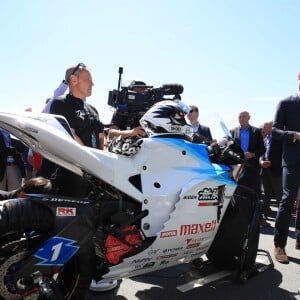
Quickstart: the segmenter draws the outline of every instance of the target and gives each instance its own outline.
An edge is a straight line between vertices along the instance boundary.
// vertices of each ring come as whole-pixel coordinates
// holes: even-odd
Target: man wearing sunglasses
[[[86,98],[91,96],[94,83],[90,72],[83,63],[80,63],[76,66],[71,67],[66,70],[65,81],[69,86],[69,92],[64,99],[54,100],[50,109],[50,113],[57,114],[65,116],[71,128],[75,140],[82,145],[102,149],[104,140],[103,129],[97,110],[89,104],[87,103]]]
[[[194,133],[197,138],[197,142],[201,143],[210,144],[213,142],[212,136],[211,133],[210,128],[206,126],[200,124],[198,120],[199,115],[199,111],[197,106],[191,104],[189,113],[187,115],[189,122],[192,126],[194,131]]]
[[[93,81],[92,76],[85,64],[81,63],[71,67],[66,70],[64,82],[69,85],[69,92],[65,97],[54,99],[50,108],[50,113],[64,116],[67,120],[70,126],[74,138],[79,144],[90,147],[101,149],[104,147],[104,129],[102,123],[100,122],[98,112],[94,107],[87,103],[86,98],[92,95]],[[54,173],[49,175],[49,169],[47,172],[51,179],[55,173],[56,179],[52,181],[57,189],[59,194],[65,196],[86,197],[90,191],[90,187],[87,182],[80,177],[67,170],[62,168],[58,168],[48,161],[46,161],[48,166],[52,164],[50,171]],[[116,287],[119,282],[113,281],[101,284],[99,284],[93,279],[89,288],[94,291],[104,291],[112,289]]]
[[[90,72],[86,66],[82,63],[80,63],[67,69],[65,75],[65,81],[69,87],[69,93],[64,97],[58,97],[51,102],[50,113],[64,116],[67,120],[70,126],[74,138],[79,144],[100,149],[103,149],[104,138],[102,122],[100,122],[98,112],[94,107],[87,103],[86,98],[91,96],[94,83]],[[67,196],[83,197],[87,196],[90,190],[89,184],[80,177],[71,172],[56,165],[44,159],[42,165],[37,175],[52,179],[55,189],[60,195]],[[75,185],[77,189],[73,189]]]

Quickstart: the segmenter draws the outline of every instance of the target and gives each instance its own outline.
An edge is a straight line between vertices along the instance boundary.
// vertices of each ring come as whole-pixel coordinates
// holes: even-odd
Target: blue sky
[[[200,122],[210,127],[213,135],[219,137],[218,114],[230,129],[238,124],[237,114],[244,109],[250,112],[252,125],[257,126],[273,118],[276,106],[280,99],[296,92],[297,86],[297,74],[300,69],[299,15],[300,5],[299,0],[210,0],[160,1],[112,0],[108,1],[96,0],[51,0],[12,0],[1,3],[0,18],[0,67],[1,111],[21,111],[31,106],[36,112],[41,110],[45,101],[62,80],[66,68],[83,61],[91,70],[94,80],[93,95],[87,100],[98,109],[101,119],[106,123],[110,122],[112,112],[107,103],[108,91],[117,88],[119,66],[124,67],[123,84],[127,85],[134,79],[143,81],[158,88],[163,83],[179,83],[184,86],[183,101],[188,104],[198,104],[200,111]]]

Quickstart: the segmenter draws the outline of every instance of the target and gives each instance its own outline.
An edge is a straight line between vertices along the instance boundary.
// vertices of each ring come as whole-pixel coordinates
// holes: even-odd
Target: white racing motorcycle
[[[91,183],[94,188],[88,197],[79,199],[54,195],[30,195],[25,199],[14,199],[1,202],[0,238],[0,295],[5,299],[82,299],[92,279],[103,282],[139,275],[201,258],[204,254],[220,268],[239,269],[245,278],[245,270],[254,267],[259,237],[258,220],[260,202],[254,193],[237,185],[233,179],[231,165],[242,162],[242,150],[230,140],[225,146],[212,147],[191,142],[192,129],[185,121],[184,116],[186,112],[181,102],[171,101],[158,102],[142,117],[141,123],[149,137],[133,143],[120,140],[113,141],[108,152],[79,145],[72,137],[68,124],[63,117],[45,114],[36,114],[19,115],[0,112],[0,126],[10,132],[45,158],[81,176]]]

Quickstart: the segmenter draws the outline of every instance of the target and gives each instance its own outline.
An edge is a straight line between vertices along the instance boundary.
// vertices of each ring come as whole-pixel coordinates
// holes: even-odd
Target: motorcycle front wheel
[[[22,232],[18,235],[15,233],[10,236],[5,237],[5,243],[0,248],[0,298],[7,300],[14,300],[25,299],[18,293],[14,282],[16,281],[15,274],[22,264],[37,248],[40,245],[47,239],[47,235],[34,234],[28,238]],[[60,269],[55,279],[51,278],[51,288],[53,289],[54,293],[53,297],[42,296],[39,291],[33,291],[30,299],[53,299],[57,300],[66,299],[83,299],[83,296],[90,282],[90,277],[81,277],[79,269],[78,259],[75,255],[65,266]]]
[[[233,200],[229,205],[222,220],[216,236],[206,255],[209,260],[220,269],[228,269],[232,270],[237,269],[246,269],[254,266],[258,249],[259,239],[259,221],[257,208],[258,206],[258,198],[256,194],[246,187],[238,186],[234,196]],[[245,248],[245,243],[247,240],[247,245]]]

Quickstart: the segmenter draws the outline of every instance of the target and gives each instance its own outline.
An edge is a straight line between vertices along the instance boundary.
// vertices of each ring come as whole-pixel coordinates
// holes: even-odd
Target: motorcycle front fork
[[[25,278],[19,279],[17,282],[17,286],[22,295],[22,299],[27,300],[60,300],[59,296],[55,292],[53,288],[53,284],[52,284],[50,279],[43,277],[43,274],[39,271],[38,271]]]

